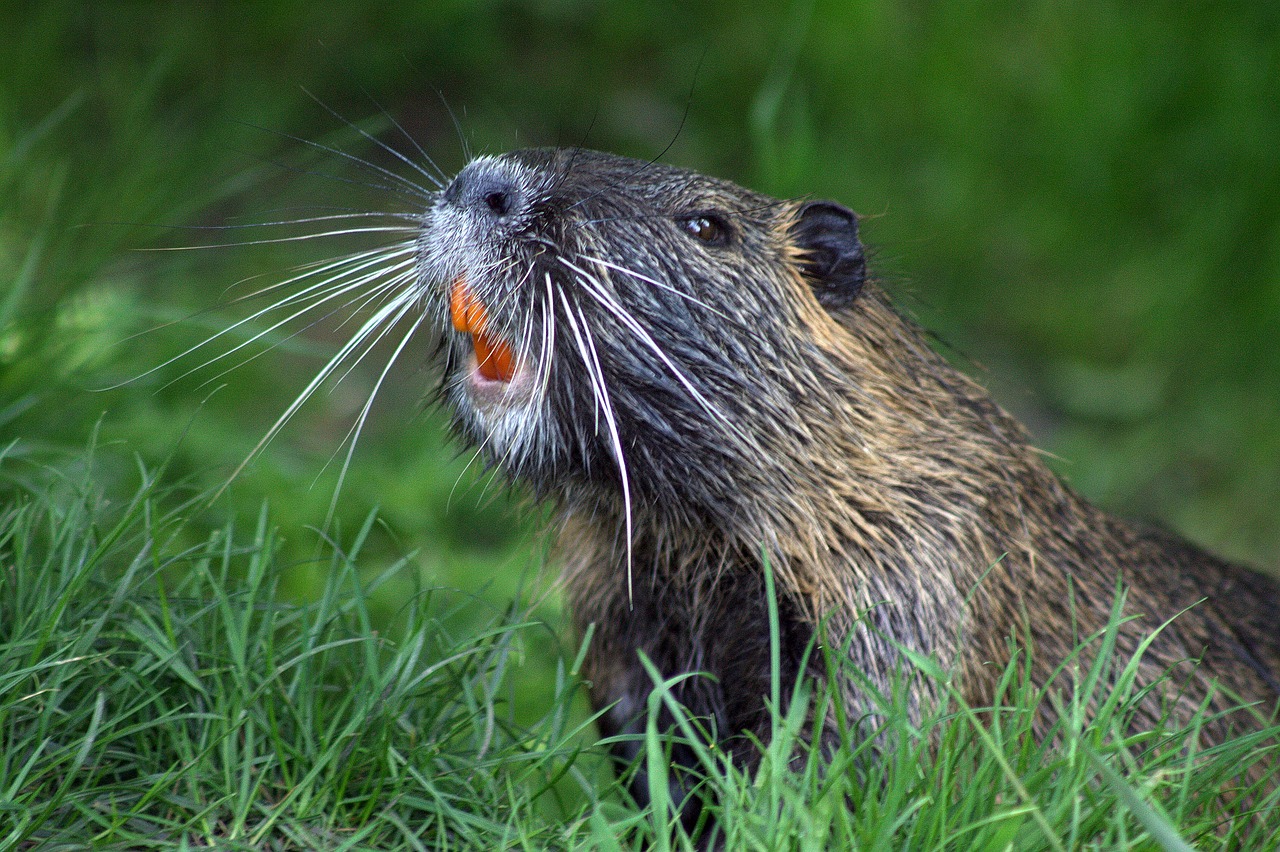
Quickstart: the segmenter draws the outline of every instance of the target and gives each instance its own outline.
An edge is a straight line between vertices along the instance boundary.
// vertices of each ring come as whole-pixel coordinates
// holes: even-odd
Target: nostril
[[[449,206],[495,225],[508,226],[520,220],[530,209],[530,198],[511,169],[487,159],[481,159],[465,166],[442,192],[442,201]]]
[[[501,190],[494,190],[485,194],[483,200],[488,209],[496,216],[502,217],[507,215],[510,211],[511,207],[511,197],[508,192]]]

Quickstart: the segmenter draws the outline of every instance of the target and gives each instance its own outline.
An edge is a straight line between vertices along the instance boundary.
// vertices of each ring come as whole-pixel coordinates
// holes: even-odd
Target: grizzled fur
[[[445,283],[462,277],[490,311],[493,332],[511,345],[527,373],[508,392],[472,393],[467,383],[468,338],[447,336],[445,392],[460,431],[500,467],[558,505],[568,593],[579,625],[596,625],[587,670],[606,732],[635,731],[652,684],[637,656],[642,650],[666,677],[697,670],[716,678],[686,678],[675,692],[746,762],[752,753],[738,731],[766,738],[769,654],[762,552],[774,569],[781,599],[784,693],[817,624],[822,620],[876,684],[886,688],[902,664],[896,643],[952,666],[969,701],[989,704],[1011,633],[1034,643],[1035,678],[1044,683],[1080,638],[1105,626],[1119,582],[1129,589],[1117,652],[1132,654],[1160,623],[1178,614],[1144,655],[1139,678],[1148,683],[1174,668],[1187,687],[1175,700],[1187,711],[1212,694],[1213,709],[1258,701],[1260,718],[1270,716],[1280,690],[1280,594],[1273,582],[1164,535],[1135,528],[1096,509],[1061,483],[1043,464],[1022,430],[979,386],[949,366],[866,278],[855,216],[835,203],[779,201],[697,173],[581,150],[533,150],[477,159],[462,171],[426,215],[418,249],[421,287],[447,328]],[[1210,742],[1258,720],[1239,714],[1205,731]],[[852,717],[871,712],[870,701],[851,684],[843,685]],[[913,707],[929,700],[927,680],[912,680]]]

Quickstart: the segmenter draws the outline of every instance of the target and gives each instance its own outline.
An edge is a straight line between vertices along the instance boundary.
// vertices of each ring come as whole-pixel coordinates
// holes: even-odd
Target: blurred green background
[[[417,157],[392,118],[449,172],[473,153],[537,144],[581,144],[700,169],[776,194],[833,197],[863,212],[875,272],[903,308],[939,334],[949,352],[1025,422],[1074,486],[1109,509],[1166,524],[1221,552],[1280,568],[1280,5],[1135,3],[861,2],[618,4],[575,2],[335,2],[234,4],[10,2],[0,7],[0,446],[8,446],[0,488],[48,480],[89,465],[108,495],[132,494],[144,466],[186,491],[216,490],[340,343],[344,329],[323,324],[222,376],[216,368],[186,375],[203,357],[152,370],[260,305],[233,305],[234,297],[357,244],[303,242],[161,253],[147,249],[251,240],[279,232],[211,228],[353,209],[412,209],[404,198],[351,183],[369,178],[329,147],[408,173],[359,130]],[[378,505],[384,524],[366,563],[416,550],[424,576],[502,606],[521,588],[548,588],[538,508],[477,472],[423,399],[433,381],[425,339],[394,372],[357,449],[337,510],[347,530]],[[333,493],[338,450],[381,365],[376,358],[307,407],[218,501],[188,523],[194,539],[232,514],[252,519],[266,500],[298,566],[286,584],[302,595],[314,579],[309,563]],[[556,623],[554,592],[542,609]]]

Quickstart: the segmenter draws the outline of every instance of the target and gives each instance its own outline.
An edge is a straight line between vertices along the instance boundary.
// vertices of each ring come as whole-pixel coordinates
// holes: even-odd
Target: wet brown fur
[[[634,208],[646,217],[671,216],[665,197],[697,191],[734,217],[738,253],[715,254],[648,224],[659,250],[680,255],[689,274],[673,286],[761,316],[761,341],[775,350],[751,385],[765,414],[713,385],[698,385],[733,414],[743,438],[708,418],[706,430],[723,438],[732,486],[715,505],[671,505],[645,499],[639,482],[629,537],[617,483],[587,481],[562,467],[557,478],[516,470],[562,507],[559,544],[570,602],[579,626],[595,625],[587,674],[607,732],[636,731],[652,682],[637,658],[643,651],[667,677],[700,670],[715,677],[684,680],[677,694],[696,712],[709,717],[728,748],[750,763],[753,748],[731,735],[746,730],[766,739],[769,656],[762,559],[767,554],[780,590],[784,679],[795,677],[801,654],[820,621],[875,683],[886,689],[904,665],[895,643],[933,657],[954,671],[964,696],[973,706],[989,706],[1013,636],[1032,643],[1035,681],[1044,684],[1084,638],[1106,626],[1120,585],[1128,594],[1115,651],[1127,658],[1169,618],[1141,659],[1138,681],[1151,684],[1173,669],[1172,689],[1148,699],[1135,725],[1153,724],[1170,699],[1183,717],[1206,700],[1213,711],[1254,703],[1256,707],[1207,726],[1204,739],[1213,743],[1271,717],[1280,691],[1280,595],[1274,582],[1160,532],[1144,530],[1104,513],[1074,493],[1048,469],[1022,429],[981,387],[948,364],[870,281],[845,305],[820,304],[807,249],[794,241],[801,204],[776,202],[724,182],[600,155],[599,162],[558,152],[529,162],[555,178],[537,198],[561,224],[595,199],[574,183],[596,187],[611,210]],[[598,215],[559,232],[555,249],[577,257],[599,252],[623,268],[644,262],[627,243],[611,238],[624,223]],[[875,709],[856,685],[843,684],[847,707],[854,718]],[[931,680],[912,679],[913,708],[931,700]],[[671,462],[693,467],[713,463],[692,453]],[[464,422],[463,431],[482,444],[483,428]],[[622,335],[601,327],[602,348]],[[555,192],[564,192],[573,204],[555,208]],[[621,295],[625,283],[601,274]],[[631,453],[644,435],[629,432]]]
[[[1269,716],[1280,688],[1280,619],[1274,582],[1254,572],[1224,562],[1169,535],[1137,528],[1097,509],[1061,483],[1029,444],[1024,429],[992,402],[985,391],[928,349],[921,336],[870,286],[833,329],[831,317],[817,308],[806,331],[861,390],[833,419],[826,412],[811,425],[813,436],[806,461],[807,487],[789,496],[767,529],[749,530],[735,541],[695,529],[641,529],[641,583],[687,604],[693,643],[724,643],[725,633],[696,630],[697,623],[716,624],[716,580],[727,575],[761,572],[759,541],[767,541],[781,592],[810,627],[826,616],[835,641],[854,628],[857,662],[886,688],[902,661],[879,631],[956,669],[963,693],[973,706],[988,706],[1011,638],[1031,640],[1035,680],[1042,684],[1083,639],[1106,627],[1120,582],[1127,591],[1126,614],[1139,616],[1122,624],[1115,651],[1130,657],[1161,623],[1175,616],[1142,657],[1139,682],[1150,683],[1176,668],[1191,679],[1179,702],[1189,714],[1212,692],[1214,711],[1256,702],[1261,716]],[[651,684],[630,661],[638,649],[660,658],[657,636],[615,644],[611,626],[629,621],[633,609],[617,571],[622,558],[613,521],[569,516],[560,541],[575,618],[581,626],[597,625],[591,676],[594,688],[609,696],[620,678],[641,691]],[[761,695],[766,694],[768,656],[763,640],[755,650]],[[857,425],[857,438],[825,423],[847,419]],[[860,714],[873,709],[855,693],[849,701]],[[1163,711],[1157,701],[1147,706],[1150,723]]]

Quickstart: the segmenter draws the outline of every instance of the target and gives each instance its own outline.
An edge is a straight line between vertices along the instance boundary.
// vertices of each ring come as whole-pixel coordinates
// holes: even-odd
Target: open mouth
[[[489,381],[507,383],[511,382],[516,373],[516,358],[510,346],[500,339],[488,333],[489,317],[487,310],[466,284],[465,277],[460,275],[453,280],[449,287],[450,310],[453,327],[458,331],[471,336],[477,363],[476,369],[480,376]]]

